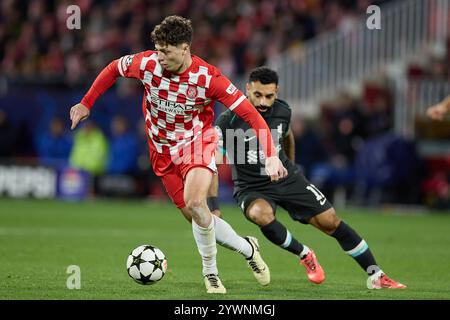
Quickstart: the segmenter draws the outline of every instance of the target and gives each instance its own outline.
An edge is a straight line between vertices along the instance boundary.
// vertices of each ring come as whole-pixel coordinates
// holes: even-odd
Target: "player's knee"
[[[334,208],[331,208],[324,219],[321,222],[322,231],[330,235],[334,233],[338,227],[341,221],[341,219],[337,216],[335,211]]]
[[[193,196],[195,197],[189,197],[185,199],[186,206],[193,212],[195,212],[206,206],[206,199],[205,199],[201,197],[197,197]]]
[[[263,206],[255,205],[253,206],[252,206],[247,210],[246,215],[247,219],[260,226],[263,226],[268,224],[274,220],[274,216],[273,211],[270,207],[268,208]]]

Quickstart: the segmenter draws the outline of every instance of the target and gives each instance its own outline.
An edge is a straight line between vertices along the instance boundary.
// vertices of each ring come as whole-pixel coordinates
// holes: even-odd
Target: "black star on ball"
[[[144,262],[147,262],[141,258],[141,254],[137,255],[139,256],[133,258],[133,260],[132,265],[137,266],[139,269],[139,265]]]
[[[157,269],[161,269],[159,270],[163,271],[162,266],[162,260],[159,260],[157,259],[151,263],[154,265],[154,269],[156,270]]]

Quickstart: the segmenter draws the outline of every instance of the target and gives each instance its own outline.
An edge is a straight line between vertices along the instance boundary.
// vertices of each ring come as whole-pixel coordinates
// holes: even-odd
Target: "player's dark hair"
[[[157,25],[154,29],[151,34],[151,39],[155,44],[166,45],[171,45],[176,46],[180,44],[185,43],[191,44],[193,35],[193,29],[192,24],[190,20],[176,15],[166,17],[159,25]]]
[[[254,82],[258,81],[262,83],[263,84],[268,84],[275,83],[277,86],[279,80],[278,75],[275,71],[265,66],[261,66],[256,68],[251,71],[249,78],[249,82]]]

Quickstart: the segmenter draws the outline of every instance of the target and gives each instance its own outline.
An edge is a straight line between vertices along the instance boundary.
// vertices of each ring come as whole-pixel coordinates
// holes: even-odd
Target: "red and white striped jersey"
[[[175,154],[187,144],[198,138],[204,130],[211,128],[214,119],[213,108],[214,101],[218,100],[231,110],[246,98],[233,84],[214,67],[195,55],[192,56],[192,64],[187,70],[180,74],[175,74],[164,70],[158,61],[157,51],[150,50],[133,55],[128,55],[119,59],[117,65],[120,76],[139,79],[145,87],[145,98],[143,102],[143,111],[149,135],[157,152]]]
[[[113,85],[119,76],[138,79],[143,83],[145,90],[142,108],[149,136],[150,148],[157,152],[167,154],[176,155],[182,150],[208,130],[213,131],[212,124],[214,119],[213,106],[215,101],[219,101],[242,118],[257,132],[258,138],[267,157],[276,156],[276,151],[267,124],[261,116],[241,92],[224,76],[213,66],[196,56],[192,55],[192,63],[189,68],[180,74],[172,73],[163,69],[158,60],[156,51],[149,50],[132,55],[127,55],[113,61],[102,70],[80,103],[91,109],[96,101],[107,89]]]

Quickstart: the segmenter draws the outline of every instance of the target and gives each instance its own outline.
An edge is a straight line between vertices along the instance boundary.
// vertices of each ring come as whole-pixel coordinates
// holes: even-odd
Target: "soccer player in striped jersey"
[[[168,16],[150,34],[156,49],[124,56],[110,63],[98,76],[81,102],[70,109],[73,130],[81,120],[88,118],[91,109],[98,97],[114,84],[118,77],[134,78],[142,82],[144,89],[142,109],[148,132],[148,144],[152,166],[156,175],[160,177],[172,201],[192,224],[193,233],[200,254],[202,258],[204,282],[208,293],[227,293],[219,277],[216,262],[216,242],[243,254],[257,279],[263,285],[268,283],[270,278],[269,270],[259,254],[259,247],[255,238],[238,236],[228,223],[218,217],[212,215],[207,205],[206,198],[213,177],[216,173],[215,156],[217,136],[212,126],[214,116],[213,107],[215,101],[219,101],[247,122],[257,133],[266,157],[265,170],[274,182],[286,176],[287,172],[277,155],[267,124],[246,98],[218,69],[191,53],[191,44],[193,32],[190,20],[177,16]]]

